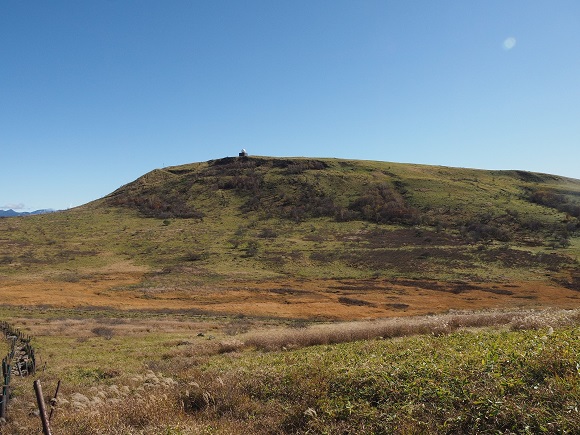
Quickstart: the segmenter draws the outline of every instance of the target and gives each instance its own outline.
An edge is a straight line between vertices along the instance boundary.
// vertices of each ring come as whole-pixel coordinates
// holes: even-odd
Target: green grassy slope
[[[67,355],[43,371],[43,386],[52,386],[62,378],[61,403],[52,423],[55,432],[65,434],[90,433],[140,433],[299,434],[318,433],[341,434],[387,434],[444,433],[448,434],[517,433],[578,433],[580,391],[578,359],[580,345],[577,312],[559,326],[544,318],[531,330],[521,330],[517,322],[510,322],[511,328],[461,329],[454,332],[412,336],[394,339],[384,338],[267,352],[246,349],[234,352],[212,341],[185,331],[169,333],[136,328],[131,323],[109,324],[112,338],[106,339],[96,333],[80,335],[95,324],[77,324],[77,331],[64,338],[58,335],[39,337],[39,349],[51,349],[54,355]],[[38,418],[27,417],[30,407],[22,407],[14,420],[26,429],[14,430],[16,423],[8,426],[9,433],[29,433],[38,426]],[[99,402],[91,407],[74,405],[78,391],[90,398],[101,394]],[[33,403],[32,390],[20,377],[17,382],[28,401]],[[131,399],[118,401],[116,391],[124,390]],[[175,381],[167,385],[151,384],[169,376]],[[153,368],[145,377],[135,377],[143,367]],[[220,343],[240,342],[232,337]],[[346,334],[350,325],[342,324]],[[449,326],[439,319],[444,330]]]
[[[6,248],[0,258],[0,273],[10,275],[32,271],[62,276],[83,267],[103,267],[125,259],[151,268],[149,285],[160,286],[177,283],[184,285],[227,279],[292,277],[389,278],[425,278],[443,280],[545,280],[580,289],[579,252],[580,181],[556,176],[519,171],[490,171],[381,162],[326,159],[251,157],[222,159],[155,170],[99,200],[73,210],[48,215],[0,220],[0,239]]]
[[[572,433],[577,430],[580,420],[577,408],[580,397],[578,365],[574,355],[579,351],[578,328],[571,327],[555,331],[461,332],[442,337],[426,336],[386,341],[368,341],[337,345],[315,347],[293,352],[286,352],[216,361],[208,368],[191,370],[191,376],[202,384],[199,388],[190,390],[185,401],[186,409],[192,414],[213,421],[226,417],[240,422],[251,420],[264,432],[292,433]],[[203,391],[210,395],[212,403],[203,402]]]

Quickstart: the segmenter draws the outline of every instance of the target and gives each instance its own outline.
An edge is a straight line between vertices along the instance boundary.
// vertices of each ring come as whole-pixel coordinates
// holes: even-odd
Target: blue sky
[[[153,169],[235,155],[244,147],[252,155],[333,157],[494,169],[522,169],[580,178],[580,1],[539,1],[325,0],[261,1],[187,0],[150,1],[146,0],[46,0],[4,1],[0,3],[0,207],[28,210],[77,206],[103,196]]]

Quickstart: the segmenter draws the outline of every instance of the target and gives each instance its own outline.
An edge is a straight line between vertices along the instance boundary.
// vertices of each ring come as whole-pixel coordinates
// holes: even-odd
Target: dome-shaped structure
[[[246,150],[247,149],[242,149],[240,153],[239,154],[240,157],[244,157],[248,155],[248,154]]]

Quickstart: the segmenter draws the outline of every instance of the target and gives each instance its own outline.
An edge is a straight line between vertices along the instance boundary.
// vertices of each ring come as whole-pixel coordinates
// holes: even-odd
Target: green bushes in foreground
[[[196,418],[206,421],[238,420],[242,427],[265,433],[574,433],[580,426],[580,328],[550,329],[541,331],[459,332],[444,336],[421,336],[403,339],[361,342],[303,349],[298,351],[248,355],[232,361],[215,361],[211,368],[191,371],[199,386],[198,392],[183,394],[185,409]],[[199,394],[212,400],[199,402]]]
[[[259,348],[280,350],[257,350],[229,336],[212,351],[198,347],[215,344],[204,337],[197,346],[193,341],[172,340],[171,349],[163,349],[163,341],[131,340],[130,350],[142,356],[140,362],[151,369],[144,375],[131,375],[123,365],[110,367],[108,372],[83,370],[83,381],[76,384],[71,376],[65,378],[59,409],[52,423],[55,434],[237,434],[436,434],[577,433],[580,426],[580,331],[576,315],[566,316],[565,324],[553,313],[547,313],[539,330],[538,315],[533,313],[499,327],[458,329],[453,332],[433,328],[432,333],[388,339],[381,338],[297,348],[278,347],[285,339]],[[118,328],[109,341],[93,337],[77,342],[67,357],[87,360],[86,350],[113,355],[107,349],[124,349],[123,328]],[[27,416],[26,398],[32,393],[19,389],[20,408],[14,407],[5,433],[31,433],[38,425],[38,419]],[[75,405],[79,391],[92,403],[89,407]],[[482,317],[469,323],[487,324],[490,319]],[[457,316],[452,322],[467,324],[467,318]],[[356,330],[362,327],[358,322],[350,326]],[[294,330],[301,338],[304,328]],[[151,353],[150,349],[164,350],[158,354]],[[45,383],[55,382],[54,374]]]

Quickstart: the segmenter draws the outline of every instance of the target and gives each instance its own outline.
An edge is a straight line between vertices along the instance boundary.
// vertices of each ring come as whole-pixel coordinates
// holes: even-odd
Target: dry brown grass
[[[206,314],[255,316],[288,319],[327,320],[338,321],[421,315],[447,312],[451,309],[460,310],[475,310],[501,308],[576,308],[580,302],[580,295],[577,291],[541,282],[520,282],[500,283],[472,282],[461,287],[454,283],[418,280],[349,280],[321,279],[299,280],[290,278],[277,281],[229,281],[194,287],[144,288],[139,285],[142,276],[138,273],[115,273],[95,279],[57,281],[31,276],[26,279],[2,280],[0,295],[3,304],[34,307],[42,306],[82,309],[93,308],[131,310],[181,311],[188,310]]]
[[[4,358],[8,353],[10,351],[10,347],[7,341],[3,340],[2,334],[0,334],[0,359]]]
[[[422,334],[430,334],[437,335],[450,333],[460,328],[470,328],[507,326],[512,329],[533,329],[549,326],[553,327],[572,324],[580,320],[580,309],[566,310],[509,311],[497,310],[482,312],[454,312],[440,315],[398,318],[314,325],[304,329],[284,329],[253,333],[243,340],[243,345],[266,351],[286,349],[293,349],[316,345],[332,344],[380,338],[391,338]]]

